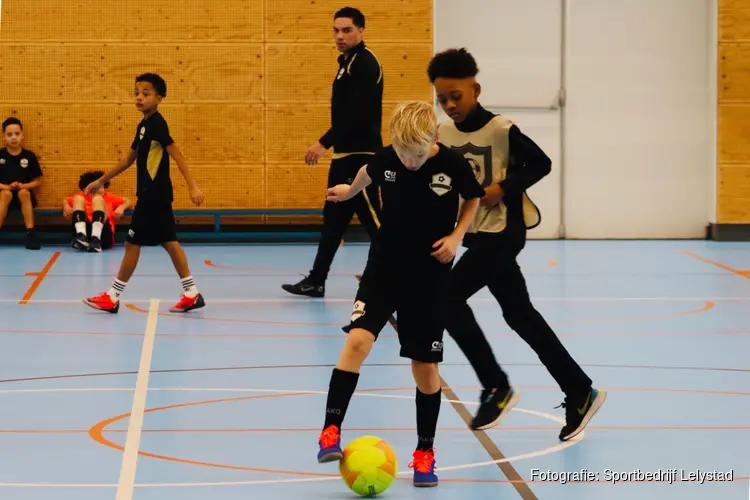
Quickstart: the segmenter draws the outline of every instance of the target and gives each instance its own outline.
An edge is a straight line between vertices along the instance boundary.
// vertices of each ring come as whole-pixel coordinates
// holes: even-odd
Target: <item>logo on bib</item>
[[[449,192],[452,188],[451,184],[452,180],[449,176],[443,173],[442,173],[432,175],[432,181],[429,186],[432,191],[441,196]]]

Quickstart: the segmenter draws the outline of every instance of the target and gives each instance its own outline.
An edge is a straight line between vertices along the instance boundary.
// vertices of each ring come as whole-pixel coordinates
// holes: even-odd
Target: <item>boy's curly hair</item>
[[[104,174],[104,172],[100,170],[95,170],[86,172],[80,175],[79,179],[78,188],[82,191],[91,183],[102,177]],[[104,183],[104,189],[109,188],[110,182],[108,181]]]
[[[435,55],[430,62],[427,69],[428,76],[432,84],[438,78],[453,78],[458,79],[475,77],[479,71],[476,61],[472,55],[464,48],[452,48],[441,52]]]

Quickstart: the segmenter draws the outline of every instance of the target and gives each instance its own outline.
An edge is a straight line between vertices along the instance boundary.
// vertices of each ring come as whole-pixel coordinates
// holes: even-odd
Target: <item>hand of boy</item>
[[[484,197],[481,200],[481,204],[486,207],[494,206],[499,204],[502,200],[504,193],[502,189],[499,184],[492,184],[484,189],[485,193]]]
[[[350,185],[346,184],[340,184],[327,189],[327,201],[336,202],[340,202],[348,200],[350,197]]]
[[[98,192],[101,186],[101,185],[98,180],[90,183],[85,189],[85,193],[91,196]]]
[[[191,201],[192,201],[194,205],[199,206],[203,203],[204,199],[204,196],[201,190],[196,186],[195,186],[190,189],[190,193]]]
[[[71,218],[74,210],[72,209],[74,208],[67,204],[65,204],[63,210],[63,216],[67,219]]]
[[[10,184],[11,189],[14,190],[19,190],[23,188],[23,184],[21,182],[15,181]]]
[[[112,216],[115,221],[121,220],[124,215],[125,211],[125,207],[126,206],[122,205],[116,209],[112,212]]]
[[[461,241],[452,234],[443,238],[442,238],[433,244],[433,249],[436,250],[430,254],[443,264],[450,262],[455,257],[458,246]]]

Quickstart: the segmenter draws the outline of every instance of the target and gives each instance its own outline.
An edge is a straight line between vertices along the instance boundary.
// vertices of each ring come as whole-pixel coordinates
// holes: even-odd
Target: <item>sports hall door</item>
[[[542,211],[542,225],[529,233],[529,238],[703,238],[708,223],[715,220],[716,167],[715,152],[716,93],[715,88],[716,0],[522,0],[434,0],[435,52],[450,47],[467,47],[479,61],[482,105],[513,120],[552,157],[553,172],[528,192]]]

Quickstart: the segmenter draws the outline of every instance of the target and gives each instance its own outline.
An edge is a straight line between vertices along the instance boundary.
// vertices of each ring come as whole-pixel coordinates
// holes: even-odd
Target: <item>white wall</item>
[[[542,211],[542,223],[528,234],[530,238],[556,238],[560,237],[561,181],[562,154],[560,140],[561,115],[559,109],[549,109],[557,105],[561,83],[562,3],[558,0],[469,0],[463,3],[453,0],[435,0],[435,52],[452,47],[466,47],[476,58],[480,71],[478,79],[482,87],[480,102],[489,110],[509,117],[546,152],[553,162],[553,171],[529,191],[529,195]],[[448,119],[441,113],[441,119]]]
[[[523,0],[469,0],[460,6],[453,0],[435,0],[435,50],[464,45],[478,58],[483,105],[508,116],[541,145],[553,160],[553,173],[529,191],[544,213],[542,226],[529,233],[529,238],[555,238],[563,235],[570,238],[704,238],[706,223],[715,220],[715,94],[716,0]],[[559,88],[565,88],[566,101],[563,110],[553,110]]]

